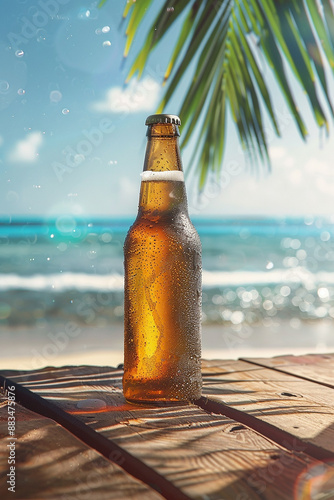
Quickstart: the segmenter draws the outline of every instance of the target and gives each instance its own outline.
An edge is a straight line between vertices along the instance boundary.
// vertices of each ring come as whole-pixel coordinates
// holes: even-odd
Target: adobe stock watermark
[[[208,182],[203,191],[198,196],[197,188],[193,195],[190,205],[192,211],[196,214],[200,213],[203,210],[229,186],[232,180],[245,173],[246,171],[241,160],[237,159],[234,159],[223,163],[223,168],[220,173],[218,179],[216,177]],[[283,132],[289,127],[293,120],[293,117],[288,108],[283,108],[279,110],[275,110],[275,113],[280,131]],[[263,127],[267,145],[269,147],[277,136],[275,130],[271,123]],[[238,156],[244,158],[245,151],[239,143],[238,150]]]
[[[207,186],[203,192],[198,195],[195,194],[192,199],[191,208],[194,213],[199,213],[210,204],[210,202],[218,196],[230,183],[232,178],[237,176],[244,172],[244,170],[240,162],[234,160],[227,162],[220,174],[219,179],[215,179],[211,182],[209,182]]]
[[[92,496],[95,492],[97,496],[102,484],[105,484],[105,481],[108,474],[108,470],[110,470],[112,466],[110,464],[110,469],[106,465],[103,467],[92,468],[92,470],[88,471],[81,477],[73,477],[72,487],[71,491],[65,493],[61,496],[61,500],[91,500]],[[108,455],[109,460],[122,467],[126,459],[123,453],[118,450],[114,450]]]
[[[247,479],[247,483],[253,491],[256,494],[262,497],[263,494],[271,484],[277,484],[278,478],[284,474],[285,475],[287,470],[292,467],[296,459],[295,453],[298,454],[304,452],[307,447],[307,445],[300,443],[295,437],[292,442],[283,441],[282,446],[291,451],[278,450],[271,454],[271,461],[263,468],[255,469]],[[247,491],[236,495],[236,500],[252,500]]]
[[[52,161],[52,168],[59,182],[63,182],[63,178],[65,174],[70,174],[90,156],[95,148],[98,148],[102,143],[106,134],[109,135],[115,130],[115,126],[111,120],[107,118],[102,118],[97,126],[92,127],[88,130],[82,130],[82,137],[75,145],[66,147],[63,151],[63,156],[64,158],[62,162]]]
[[[64,176],[70,174],[92,154],[93,150],[99,147],[102,143],[106,134],[111,134],[116,128],[116,123],[124,121],[130,114],[142,108],[143,103],[145,102],[150,93],[156,90],[156,84],[154,77],[161,77],[161,69],[158,65],[156,69],[148,68],[147,73],[148,77],[135,86],[125,95],[121,93],[112,104],[112,110],[117,116],[117,122],[105,117],[101,119],[98,125],[93,127],[88,130],[82,130],[81,133],[82,138],[74,145],[68,145],[63,151],[63,161],[53,161],[52,166],[53,170],[59,182],[63,182]],[[100,107],[96,108],[101,111]]]
[[[225,328],[222,335],[222,338],[225,348],[229,350],[233,350],[233,351],[239,347],[244,343],[252,336],[254,332],[254,328],[250,325],[245,323],[239,324],[234,326],[240,328]]]
[[[99,292],[96,296],[91,294],[86,295],[85,298],[78,303],[76,310],[77,315],[81,317],[86,324],[92,323],[98,315],[103,309],[111,306],[112,302],[112,296],[113,292]]]
[[[33,357],[31,362],[33,369],[39,368],[42,366],[47,366],[50,359],[54,359],[58,354],[64,351],[72,339],[79,336],[82,332],[82,330],[75,322],[71,321],[65,324],[63,331],[58,332],[54,333],[49,332],[47,335],[49,342],[46,343],[38,350],[34,348],[30,350]]]
[[[32,358],[31,364],[34,369],[38,368],[42,366],[47,366],[50,360],[54,359],[61,353],[65,351],[73,339],[78,337],[83,333],[83,329],[74,321],[68,321],[64,326],[62,330],[55,333],[49,332],[47,335],[47,341],[40,347],[31,349],[30,351]],[[112,302],[112,292],[100,292],[95,296],[91,294],[79,301],[76,310],[77,315],[82,318],[82,319],[87,326],[92,323],[100,312],[105,308],[110,306]]]
[[[26,44],[38,34],[38,30],[45,27],[48,23],[50,19],[54,18],[59,13],[60,6],[68,4],[71,0],[40,0],[30,8],[30,13],[33,7],[36,11],[29,17],[23,16],[20,18],[21,26],[19,33],[12,32],[8,33],[7,37],[12,47],[17,50],[22,48],[22,44]]]

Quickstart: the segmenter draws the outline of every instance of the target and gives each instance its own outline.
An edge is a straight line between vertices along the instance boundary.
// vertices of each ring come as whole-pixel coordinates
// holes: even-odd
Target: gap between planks
[[[71,499],[82,500],[87,499],[89,493],[91,498],[98,497],[99,500],[143,500],[163,500],[162,496],[157,492],[129,474],[113,462],[107,459],[94,449],[90,447],[52,419],[43,416],[24,407],[16,401],[15,406],[15,436],[10,436],[8,430],[8,411],[7,398],[0,392],[0,492],[1,500],[23,499],[28,500],[67,500]],[[9,465],[8,443],[12,443],[15,438],[15,492],[11,491],[6,483],[8,479]]]
[[[261,362],[259,358],[255,359],[247,358],[238,358],[240,360],[253,365],[274,370],[281,373],[288,374],[292,374],[291,367],[289,370],[287,366],[282,366],[282,369],[278,366],[268,365],[265,361]],[[303,375],[294,370],[292,375],[297,378],[314,383],[319,385],[328,387],[333,389],[333,383],[329,383],[325,381],[313,378],[309,375]]]
[[[207,412],[223,415],[234,420],[238,421],[283,447],[290,450],[302,451],[307,455],[320,461],[334,460],[334,455],[332,450],[324,448],[302,438],[263,419],[256,417],[244,410],[239,410],[234,407],[232,401],[221,401],[205,393],[205,386],[203,389],[204,395],[198,400],[195,403]],[[270,372],[282,372],[286,377],[293,376],[294,379],[302,379],[304,378],[282,370],[277,370],[265,363],[266,358],[263,363],[251,362],[247,359],[239,359],[232,362],[248,365],[251,373],[257,366]],[[203,360],[209,366],[223,366],[223,361],[219,360]],[[230,371],[226,366],[226,372],[218,373],[212,373],[211,376],[220,375],[232,375],[234,371],[233,367]],[[234,373],[247,372],[246,366],[242,366]],[[309,384],[313,384],[313,380],[305,379]],[[217,382],[224,383],[223,379],[217,378]],[[320,383],[326,392],[328,389],[325,385]],[[207,373],[203,375],[203,381],[205,381]],[[232,382],[229,380],[225,380],[225,382]],[[239,382],[237,377],[235,382]],[[334,389],[331,385],[329,388]],[[255,378],[254,381],[259,382]]]
[[[211,498],[217,500],[223,498],[238,498],[238,493],[243,497],[261,499],[278,499],[293,498],[292,487],[299,474],[312,463],[310,457],[298,452],[288,452],[282,447],[278,449],[276,444],[251,429],[239,430],[238,421],[226,422],[219,415],[211,416],[198,405],[188,405],[192,412],[198,410],[202,415],[195,428],[205,431],[199,440],[190,427],[188,417],[180,432],[184,434],[184,441],[177,432],[174,419],[170,425],[170,416],[162,420],[162,425],[146,425],[144,420],[152,418],[151,410],[144,407],[137,414],[137,418],[132,418],[131,411],[124,409],[124,404],[117,405],[123,398],[121,390],[120,371],[116,374],[114,380],[110,380],[110,373],[99,372],[95,374],[85,373],[88,367],[65,367],[65,371],[47,370],[35,379],[34,374],[20,374],[27,377],[22,382],[45,397],[54,399],[58,396],[57,404],[67,412],[76,407],[75,402],[83,398],[95,397],[96,391],[108,389],[108,403],[114,399],[114,406],[125,418],[119,421],[112,411],[112,427],[109,418],[98,420],[98,432],[106,433],[105,438],[118,444],[132,455],[146,462],[148,466],[161,473],[167,469],[167,476],[170,481],[192,498]],[[148,457],[145,446],[148,430],[152,435],[152,428],[157,438],[153,443],[158,444],[161,431],[168,431],[162,433],[160,445],[167,439],[171,446],[153,447]],[[195,454],[191,454],[192,462],[183,467],[184,461],[180,454],[185,443],[191,443],[194,438]],[[277,469],[277,458],[282,466],[284,460],[285,481],[283,487],[276,473],[272,477],[272,468]],[[212,419],[221,423],[213,434],[211,426],[201,426],[205,422],[211,423]],[[68,402],[64,396],[74,394],[72,389],[79,386],[81,391],[75,391],[75,396]],[[267,493],[264,497],[259,489],[266,488]],[[203,491],[203,479],[209,486]],[[173,445],[181,439],[181,444],[177,448]],[[266,445],[262,451],[260,444],[263,440]],[[168,463],[168,457],[173,460],[173,467]],[[50,393],[48,389],[50,384],[54,390]],[[113,433],[108,432],[108,428],[113,428]],[[15,377],[14,372],[6,375]],[[59,385],[57,391],[53,384]],[[104,417],[103,411],[98,417]],[[120,426],[126,432],[120,432]],[[175,500],[176,496],[167,497]],[[73,388],[70,382],[76,383]],[[112,384],[115,388],[110,392]],[[232,430],[233,438],[229,437]],[[176,452],[168,455],[169,451]],[[201,494],[197,491],[202,488]]]
[[[239,422],[244,425],[276,443],[280,446],[291,451],[301,451],[307,455],[318,460],[325,461],[334,459],[333,454],[329,451],[323,449],[311,443],[307,442],[307,448],[303,440],[284,431],[267,422],[260,420],[253,416],[229,406],[221,402],[215,401],[203,396],[194,403],[209,413],[213,413],[222,415]]]

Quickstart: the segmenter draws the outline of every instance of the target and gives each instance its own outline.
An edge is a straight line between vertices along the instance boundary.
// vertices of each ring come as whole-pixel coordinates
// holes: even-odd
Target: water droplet
[[[320,299],[327,300],[329,297],[329,290],[325,287],[320,287],[317,292],[318,295]]]
[[[102,45],[104,46],[102,47],[106,47],[111,46],[111,42],[108,40],[106,41],[104,41]]]
[[[112,239],[112,235],[109,233],[103,233],[101,237],[101,240],[105,243],[107,243],[111,241]]]
[[[99,28],[98,27],[95,31],[95,34],[99,35],[102,34],[102,30]]]
[[[329,240],[331,236],[329,232],[327,231],[325,231],[321,233],[320,237],[321,241],[324,241],[325,242]]]
[[[21,57],[24,55],[24,51],[19,49],[20,50],[16,50],[15,55],[20,58]]]
[[[50,238],[54,238],[54,234],[52,234],[51,233]]]
[[[24,89],[20,88],[20,90],[19,88],[17,92],[18,94],[19,95],[24,95],[26,91]]]
[[[62,114],[65,115],[66,115],[70,112],[68,108],[64,108],[62,111]]]
[[[46,40],[47,36],[47,32],[44,30],[38,30],[37,33],[37,42],[40,43],[44,42]]]
[[[306,216],[304,219],[304,223],[307,225],[312,225],[314,221],[314,217],[310,216]]]
[[[89,11],[90,13],[89,18],[92,19],[97,19],[99,16],[99,9],[96,7],[91,7]]]
[[[102,28],[102,32],[104,33],[108,33],[110,31],[110,27],[109,26],[105,26]]]
[[[89,18],[91,14],[90,10],[86,10],[85,15],[88,19]]]
[[[67,248],[67,244],[63,242],[61,242],[58,246],[57,248],[61,251],[65,251]]]
[[[306,259],[307,255],[307,252],[305,250],[301,249],[296,252],[296,256],[299,260],[303,260]]]
[[[59,102],[62,98],[62,96],[61,92],[57,90],[54,90],[50,92],[50,98],[51,102],[55,102],[55,103]]]
[[[268,260],[265,267],[267,267],[265,268],[269,270],[273,268],[274,266],[273,262],[269,261]]]
[[[300,240],[296,239],[293,239],[290,244],[290,247],[293,249],[298,250],[296,249],[300,248],[301,244]]]
[[[286,297],[290,295],[291,291],[290,287],[286,285],[285,285],[281,287],[280,292],[283,297]]]
[[[9,89],[9,84],[8,82],[4,80],[0,80],[0,93],[6,93]]]
[[[273,307],[273,302],[269,300],[265,300],[263,303],[263,309],[265,309],[267,311],[271,310]]]
[[[48,258],[45,260],[50,261],[51,260],[50,257],[46,257]]]

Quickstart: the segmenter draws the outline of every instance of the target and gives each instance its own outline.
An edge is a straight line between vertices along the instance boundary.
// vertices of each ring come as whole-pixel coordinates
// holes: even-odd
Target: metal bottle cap
[[[145,124],[146,125],[150,125],[160,123],[167,123],[174,124],[180,127],[181,123],[181,122],[180,118],[176,115],[166,114],[155,114],[147,117]]]

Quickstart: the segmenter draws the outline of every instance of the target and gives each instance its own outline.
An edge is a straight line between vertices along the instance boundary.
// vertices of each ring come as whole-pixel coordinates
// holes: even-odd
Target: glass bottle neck
[[[147,137],[148,138],[144,165],[144,170],[159,171],[177,170],[182,172],[182,165],[178,141],[179,133],[178,127],[173,124],[156,124],[148,126]]]
[[[173,124],[155,124],[148,127],[147,135],[148,139],[141,185],[139,205],[139,214],[149,217],[155,217],[168,216],[174,213],[181,212],[187,214],[187,200],[178,141],[179,134],[178,127]]]

